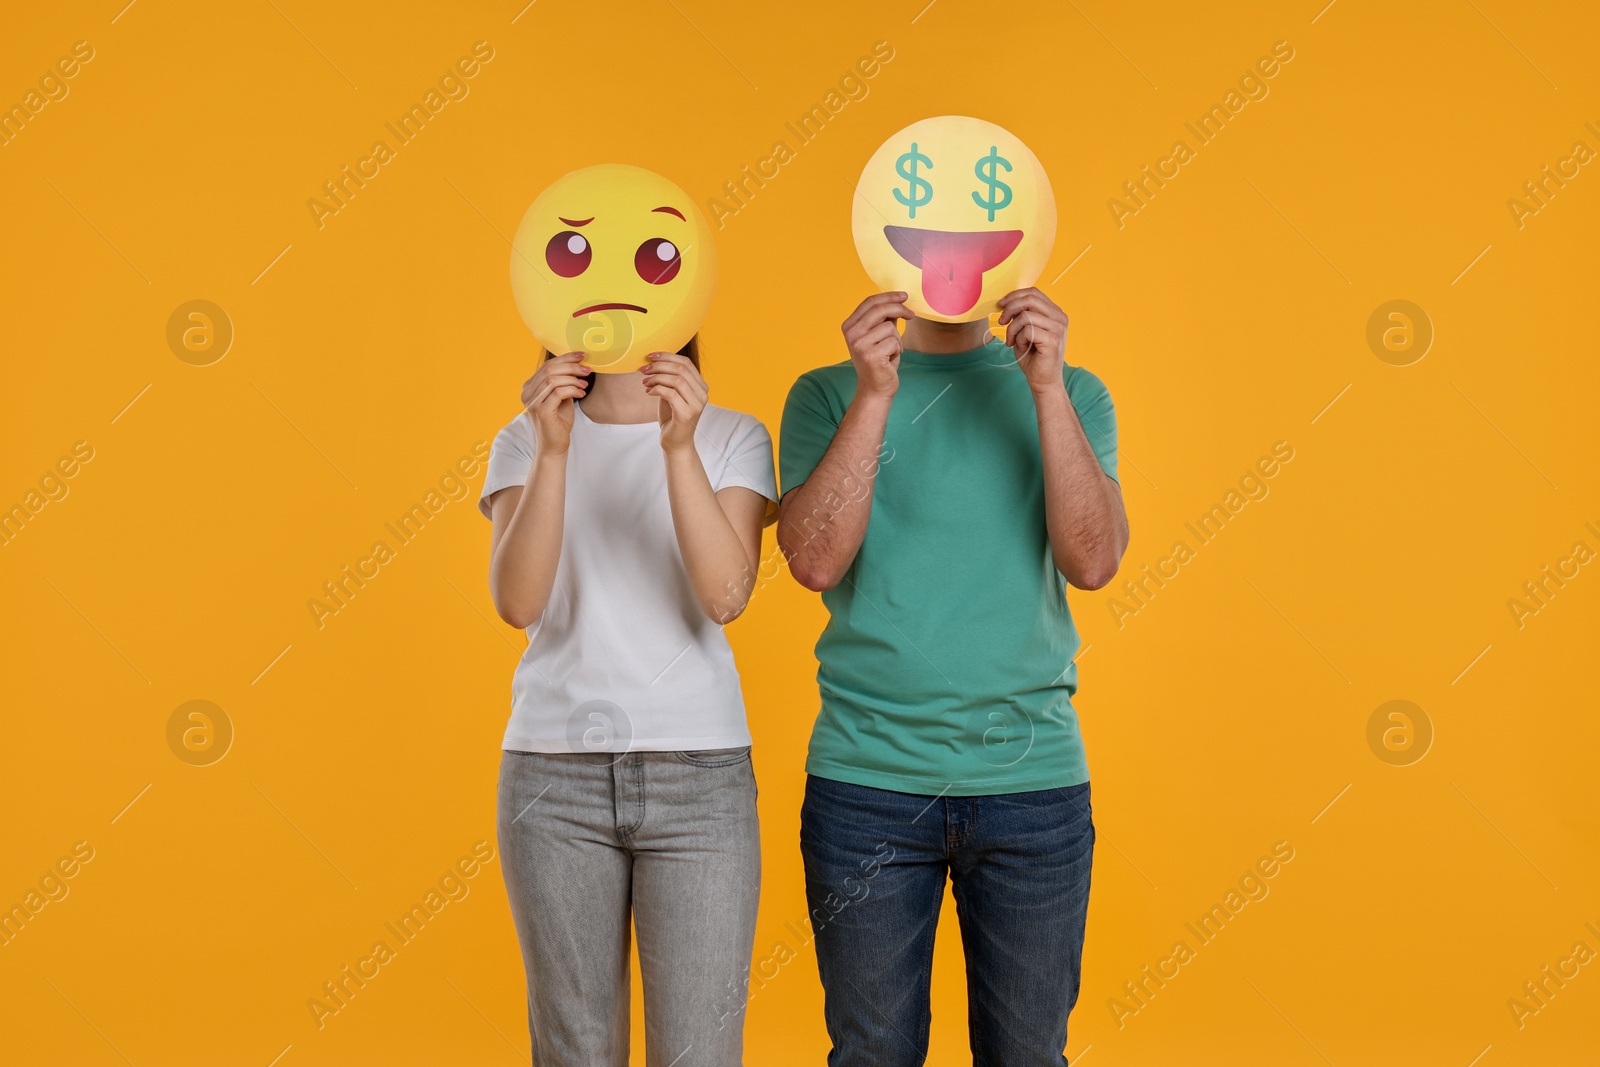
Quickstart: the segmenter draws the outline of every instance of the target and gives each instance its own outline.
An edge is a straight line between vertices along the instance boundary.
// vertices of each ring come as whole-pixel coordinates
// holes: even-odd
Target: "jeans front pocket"
[[[735,748],[678,751],[673,754],[681,761],[695,766],[708,767],[726,767],[750,761],[750,745]]]

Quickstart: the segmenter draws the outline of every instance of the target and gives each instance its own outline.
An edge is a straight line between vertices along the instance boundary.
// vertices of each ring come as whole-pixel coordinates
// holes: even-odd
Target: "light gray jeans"
[[[760,847],[754,776],[748,748],[703,751],[549,754],[504,752],[498,792],[498,834],[507,889],[526,968],[533,1067],[626,1067],[629,1060],[630,978],[630,913],[636,930],[645,1001],[646,1063],[651,1067],[738,1067],[759,893]]]

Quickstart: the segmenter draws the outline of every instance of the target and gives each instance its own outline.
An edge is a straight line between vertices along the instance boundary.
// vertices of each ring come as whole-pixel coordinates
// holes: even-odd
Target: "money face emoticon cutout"
[[[1051,186],[1036,156],[1017,138],[997,125],[970,117],[944,116],[922,120],[896,133],[875,152],[864,169],[854,197],[852,222],[855,244],[866,271],[881,290],[908,292],[907,305],[918,315],[945,322],[969,321],[997,312],[1001,295],[1034,284],[1049,259],[1055,237],[1056,209]]]
[[[510,279],[520,313],[537,340],[552,353],[583,351],[588,365],[602,372],[625,373],[638,370],[651,352],[677,352],[697,332],[708,310],[715,285],[716,256],[709,225],[685,192],[668,179],[639,167],[605,163],[568,173],[543,191],[526,212],[513,244]]]

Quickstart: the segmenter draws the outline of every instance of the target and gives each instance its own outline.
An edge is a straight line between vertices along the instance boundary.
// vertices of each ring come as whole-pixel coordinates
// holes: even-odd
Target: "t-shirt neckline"
[[[976,348],[961,352],[951,353],[930,353],[908,350],[901,351],[901,361],[904,365],[921,367],[959,369],[991,361],[987,358],[993,355],[996,348],[1003,348],[1005,344],[998,338],[992,338],[984,344]]]
[[[632,423],[599,422],[589,417],[583,410],[580,402],[575,401],[574,406],[576,413],[576,418],[581,419],[585,424],[607,431],[625,431],[638,428],[659,429],[659,422],[654,420]]]

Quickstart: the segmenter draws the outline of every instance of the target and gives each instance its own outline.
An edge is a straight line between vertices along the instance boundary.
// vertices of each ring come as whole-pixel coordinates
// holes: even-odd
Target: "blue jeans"
[[[929,992],[935,934],[947,873],[951,880],[965,953],[971,1052],[977,1067],[1063,1067],[1069,1013],[1077,1000],[1094,839],[1089,784],[1040,791],[971,797],[931,797],[883,790],[809,776],[801,816],[801,845],[831,1049],[829,1067],[920,1067],[926,1059],[930,1020]]]

